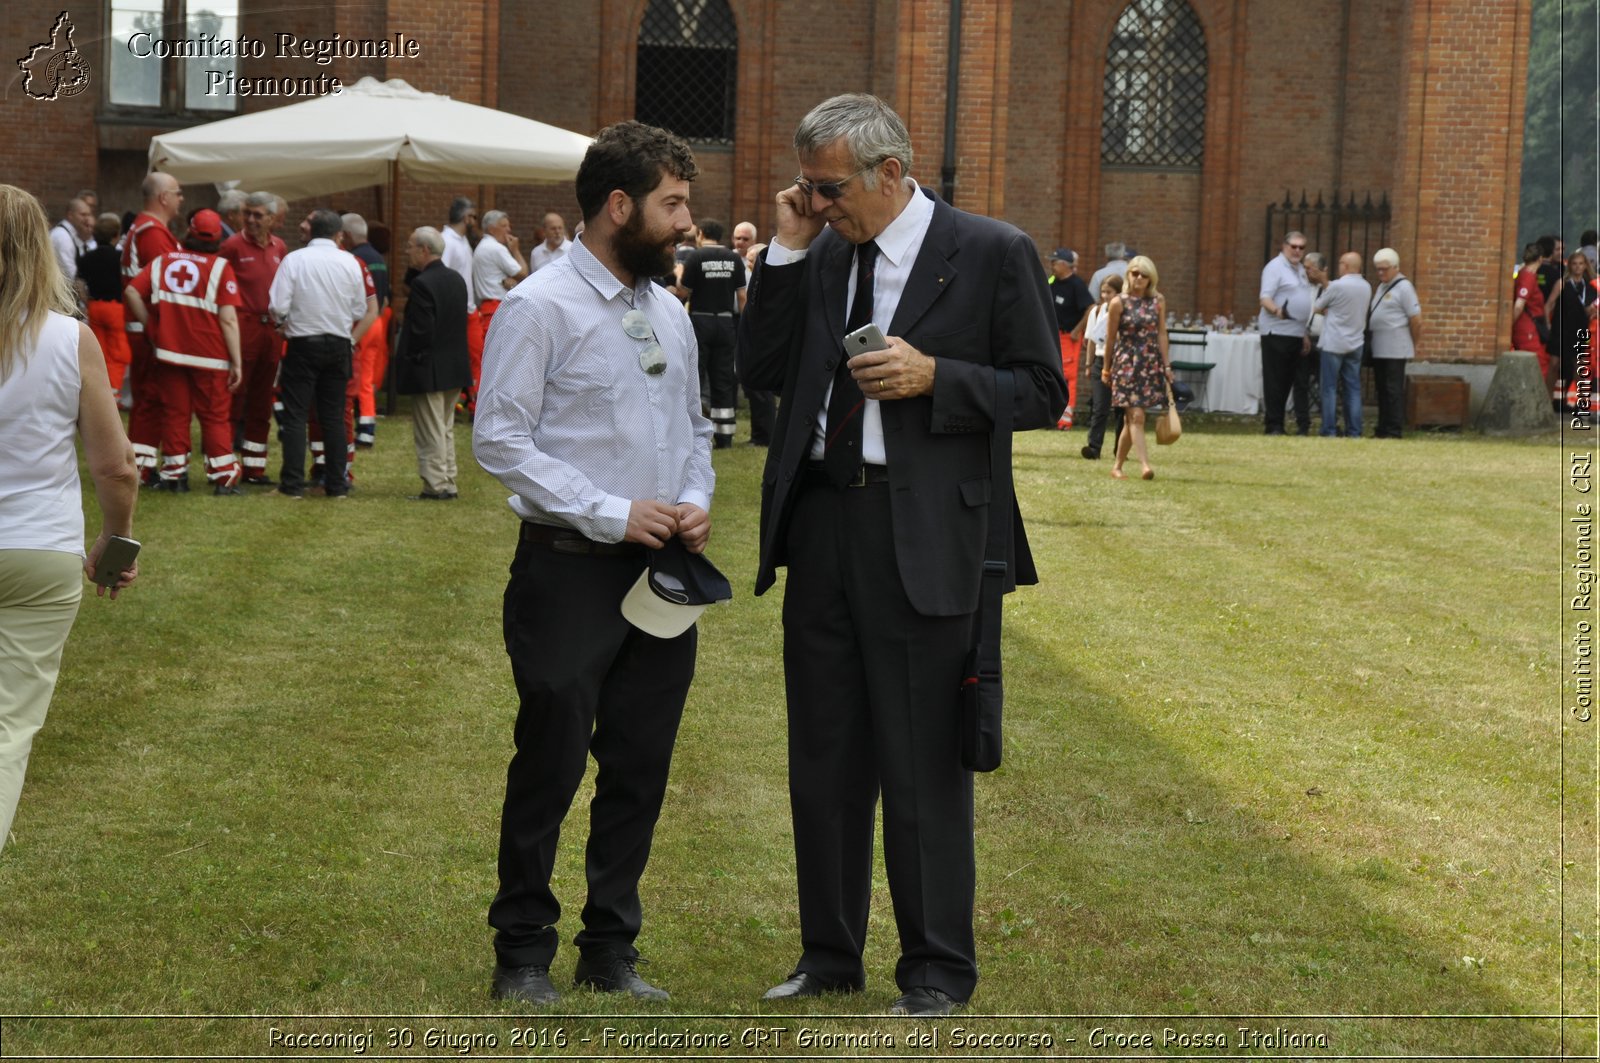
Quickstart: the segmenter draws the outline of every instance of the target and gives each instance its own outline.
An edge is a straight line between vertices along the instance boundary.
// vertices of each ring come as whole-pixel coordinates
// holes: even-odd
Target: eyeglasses
[[[1306,249],[1307,245],[1303,243],[1297,244],[1290,243],[1286,245],[1290,250],[1303,251]]]
[[[663,374],[667,367],[667,359],[643,310],[635,308],[626,312],[621,319],[623,330],[630,338],[649,341],[646,347],[640,352],[638,360],[640,367],[647,375],[656,376]]]
[[[1144,277],[1148,275],[1141,270],[1135,269],[1129,269],[1127,272],[1129,276],[1140,277]]]
[[[843,187],[855,178],[879,165],[882,159],[861,168],[848,176],[836,182],[811,182],[802,175],[796,177],[794,183],[808,199],[818,194],[829,201],[837,200],[843,196]]]
[[[267,211],[256,209],[248,209],[244,211],[245,218],[263,219],[270,216]]]

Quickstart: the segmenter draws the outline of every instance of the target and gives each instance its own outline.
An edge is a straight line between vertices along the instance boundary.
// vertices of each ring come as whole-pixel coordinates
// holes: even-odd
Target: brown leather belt
[[[642,553],[644,547],[638,544],[624,542],[610,543],[593,541],[573,530],[524,521],[521,526],[520,537],[522,541],[538,544],[558,553],[592,556],[626,556]]]
[[[844,486],[849,487],[862,487],[873,484],[886,484],[890,481],[887,466],[863,463],[857,471],[855,476]],[[825,464],[820,461],[809,461],[805,467],[808,478],[832,485],[831,479],[827,474]]]

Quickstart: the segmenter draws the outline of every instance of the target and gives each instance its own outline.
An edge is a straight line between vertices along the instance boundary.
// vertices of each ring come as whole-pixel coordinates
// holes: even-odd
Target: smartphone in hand
[[[141,544],[136,540],[120,536],[111,536],[96,565],[93,579],[96,585],[108,588],[114,588],[118,582],[123,571],[133,565],[141,549]]]
[[[861,354],[888,349],[888,344],[880,329],[875,324],[869,323],[846,335],[844,339],[844,344],[847,360]]]

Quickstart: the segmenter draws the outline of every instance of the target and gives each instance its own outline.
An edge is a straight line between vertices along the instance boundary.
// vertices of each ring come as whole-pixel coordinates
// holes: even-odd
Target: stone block
[[[1559,423],[1551,405],[1550,394],[1543,380],[1536,355],[1530,352],[1512,351],[1501,354],[1497,360],[1495,372],[1476,423],[1477,430],[1492,435],[1521,435],[1556,431]]]

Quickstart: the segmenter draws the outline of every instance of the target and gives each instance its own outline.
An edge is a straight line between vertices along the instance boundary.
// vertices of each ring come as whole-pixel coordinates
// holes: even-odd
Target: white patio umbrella
[[[337,93],[153,137],[149,151],[150,169],[167,172],[182,182],[237,183],[248,190],[265,189],[290,200],[390,182],[396,172],[417,181],[437,183],[508,184],[572,178],[592,138],[512,114],[417,90],[398,78],[383,82],[367,77]]]

